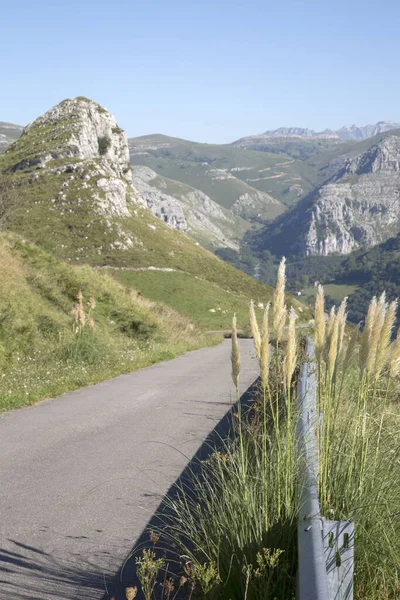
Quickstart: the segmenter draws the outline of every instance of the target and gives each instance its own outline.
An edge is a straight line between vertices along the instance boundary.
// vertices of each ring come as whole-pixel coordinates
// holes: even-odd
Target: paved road
[[[101,599],[104,591],[104,577],[116,572],[131,549],[163,496],[209,433],[228,410],[234,394],[230,376],[230,341],[224,341],[221,345],[189,353],[179,358],[23,409],[4,415],[0,420],[0,598],[14,600],[87,600]],[[251,340],[241,340],[242,355],[241,392],[256,379],[256,365]]]

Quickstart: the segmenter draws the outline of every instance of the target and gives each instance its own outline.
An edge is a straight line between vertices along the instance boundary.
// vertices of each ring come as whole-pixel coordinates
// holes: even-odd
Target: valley
[[[153,174],[143,167],[141,176],[132,174],[126,135],[109,112],[91,100],[80,97],[65,100],[29,125],[20,137],[17,133],[0,155],[0,238],[2,287],[0,293],[0,362],[3,376],[0,380],[0,411],[19,407],[181,354],[187,350],[217,343],[221,338],[203,332],[228,329],[235,311],[241,328],[248,325],[247,307],[251,299],[263,306],[272,296],[272,289],[231,266],[203,247],[214,248],[229,241],[236,249],[249,223],[187,185]],[[174,202],[194,239],[149,209],[154,178],[163,191],[163,200]],[[289,302],[303,311],[301,303],[290,297]],[[304,308],[304,320],[312,315]],[[95,309],[89,308],[93,298]]]
[[[15,148],[11,145],[21,136],[22,127],[0,123],[3,153],[0,162],[5,173],[18,172],[19,207],[8,216],[6,228],[28,238],[48,252],[56,251],[60,259],[94,266],[119,267],[113,276],[160,302],[168,296],[171,307],[185,305],[185,315],[190,318],[191,291],[186,302],[178,298],[180,289],[186,297],[188,290],[198,288],[201,279],[225,290],[221,283],[228,275],[228,268],[201,249],[206,249],[264,283],[271,284],[274,280],[280,255],[288,256],[288,280],[291,291],[304,290],[302,301],[311,298],[313,293],[307,291],[307,282],[315,279],[341,286],[336,277],[344,277],[341,256],[382,243],[400,231],[398,212],[400,149],[398,123],[381,121],[375,125],[344,127],[338,130],[317,132],[299,128],[281,128],[224,145],[202,144],[160,134],[128,139],[128,148],[119,139],[122,134],[115,122],[110,139],[110,146],[119,165],[116,171],[109,161],[109,154],[80,157],[74,151],[60,152],[60,139],[52,138],[51,128],[45,123],[29,128]],[[194,310],[198,323],[216,322],[219,314],[221,328],[226,328],[230,307],[242,315],[245,310],[234,303],[211,301],[202,293],[204,305],[211,306],[200,315]],[[120,271],[131,266],[176,270],[174,274]],[[349,281],[348,292],[358,298],[362,288],[357,280]],[[264,287],[254,282],[248,288],[252,297],[259,298]],[[168,280],[169,294],[163,293],[159,281]],[[28,183],[30,197],[28,201],[23,196]],[[63,116],[63,131],[71,127]],[[197,278],[189,287],[187,277]],[[312,256],[319,260],[316,271]],[[78,99],[81,104],[91,101]]]

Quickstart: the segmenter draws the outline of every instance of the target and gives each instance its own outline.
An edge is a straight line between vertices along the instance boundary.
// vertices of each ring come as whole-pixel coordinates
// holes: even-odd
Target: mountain
[[[133,170],[133,184],[147,204],[153,214],[171,226],[188,234],[201,243],[202,246],[211,249],[226,247],[237,249],[249,224],[234,212],[223,208],[202,192],[187,185],[161,176],[148,167],[136,166]]]
[[[23,130],[22,126],[12,124],[3,122],[0,122],[0,153],[10,144],[14,141],[19,138]]]
[[[328,129],[322,132],[318,132],[306,128],[292,127],[282,127],[275,130],[266,131],[262,135],[266,137],[298,137],[311,138],[334,139],[340,137],[337,133],[333,131]]]
[[[343,140],[350,140],[361,141],[392,130],[400,128],[400,124],[392,121],[381,121],[375,124],[359,127],[355,125],[345,126],[336,131],[336,134]]]
[[[256,150],[271,153],[284,153],[296,159],[307,161],[323,151],[332,151],[342,153],[349,151],[358,142],[400,127],[400,124],[390,121],[382,121],[376,124],[359,127],[355,125],[343,127],[335,131],[329,129],[319,132],[307,128],[291,127],[283,127],[273,130],[269,130],[261,134],[245,137],[233,142],[233,146],[252,150]]]
[[[296,207],[256,234],[252,242],[253,247],[268,249],[276,254],[284,252],[288,255],[317,255],[346,254],[362,246],[371,246],[379,243],[396,234],[400,229],[399,199],[400,195],[400,130],[395,130],[379,137],[360,143],[358,154],[354,148],[351,155],[339,162],[339,170],[322,185],[299,202]]]
[[[227,144],[223,145],[203,144],[161,135],[151,135],[129,139],[129,144],[132,166],[140,165],[148,167],[163,176],[181,182],[201,191],[224,208],[231,209],[244,218],[270,220],[285,211],[285,205],[290,205],[313,187],[315,169],[295,160],[288,155],[250,151]]]
[[[203,326],[210,328],[228,327],[234,310],[238,313],[239,320],[247,322],[247,305],[251,298],[260,302],[270,298],[272,290],[225,263],[182,232],[172,228],[151,213],[146,203],[132,183],[132,175],[126,134],[117,124],[113,116],[100,105],[83,97],[65,100],[29,125],[18,140],[11,144],[0,157],[0,175],[18,201],[7,217],[5,227],[62,261],[77,265],[82,264],[104,269],[120,281],[142,293],[148,289],[150,300],[162,300]]]

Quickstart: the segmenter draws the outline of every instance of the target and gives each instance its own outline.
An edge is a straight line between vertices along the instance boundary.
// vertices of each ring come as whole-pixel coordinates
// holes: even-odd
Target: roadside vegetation
[[[232,377],[238,401],[232,408],[232,431],[212,449],[209,458],[194,466],[190,478],[179,481],[173,494],[167,497],[159,514],[161,525],[151,533],[150,547],[135,552],[139,576],[128,592],[148,600],[158,597],[165,599],[182,598],[247,600],[260,599],[294,599],[297,564],[296,533],[301,483],[298,478],[299,457],[295,432],[297,418],[296,391],[298,367],[305,358],[294,309],[287,310],[284,291],[285,271],[283,261],[280,266],[272,306],[267,303],[261,327],[257,320],[254,305],[250,304],[250,319],[260,373],[257,392],[249,408],[242,405],[238,392],[240,373],[240,348],[236,333],[236,316],[233,321],[232,352]],[[384,295],[371,301],[364,331],[346,325],[346,299],[326,317],[323,290],[319,287],[315,308],[315,337],[319,411],[324,413],[323,425],[318,436],[320,457],[319,492],[322,514],[329,519],[353,520],[355,524],[355,600],[397,600],[400,593],[400,381],[400,334],[392,335],[398,303],[388,304]],[[164,554],[166,547],[173,550],[172,559]]]
[[[0,235],[0,411],[24,406],[45,398],[53,396],[164,360],[172,358],[185,351],[216,342],[221,338],[202,335],[185,316],[179,314],[163,304],[151,302],[132,290],[121,285],[103,271],[96,271],[89,267],[66,264],[18,236],[10,234]]]

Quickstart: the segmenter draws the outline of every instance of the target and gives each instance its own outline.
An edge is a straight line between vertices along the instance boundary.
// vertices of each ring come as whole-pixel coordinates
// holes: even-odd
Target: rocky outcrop
[[[245,222],[220,206],[201,191],[176,181],[161,177],[153,170],[144,166],[134,166],[133,171],[133,184],[154,215],[161,219],[170,226],[186,233],[197,239],[204,245],[211,248],[227,247],[238,249],[240,239],[246,228]]]
[[[318,255],[347,254],[362,246],[369,247],[386,240],[400,231],[400,138],[396,135],[387,135],[360,155],[349,159],[331,179],[299,203],[297,207],[273,224],[265,233],[265,246],[274,245],[282,249],[286,243],[288,254]]]
[[[111,216],[130,216],[129,203],[144,203],[132,188],[132,173],[129,161],[129,153],[126,133],[118,126],[114,117],[105,109],[95,102],[82,97],[65,100],[28,125],[24,130],[19,140],[6,149],[3,156],[9,170],[18,173],[29,173],[31,180],[37,179],[40,173],[42,177],[51,176],[54,183],[54,174],[74,173],[73,179],[84,182],[81,188],[67,178],[57,196],[65,199],[67,195],[74,193],[78,202],[80,193],[91,194],[95,210],[101,214]]]
[[[310,228],[304,240],[306,254],[311,255],[347,254],[361,246],[371,246],[381,242],[400,231],[400,137],[391,135],[385,137],[370,149],[359,156],[349,160],[343,169],[333,177],[331,181],[318,190],[314,209],[311,214]]]
[[[270,207],[267,213],[275,215],[282,213],[282,204],[267,193],[262,191],[255,190],[250,193],[248,192],[241,195],[234,203],[231,208],[231,209],[235,214],[240,215],[244,218],[250,218],[256,216],[263,217],[266,212],[266,206]]]
[[[53,142],[46,160],[66,158],[72,158],[84,160],[103,159],[111,162],[116,176],[131,180],[131,173],[129,165],[129,153],[126,133],[118,126],[114,117],[105,109],[98,104],[82,97],[77,98],[65,100],[28,125],[23,131],[22,136],[29,136],[32,132],[35,137],[43,133],[42,139],[45,145],[48,137]],[[43,157],[43,152],[39,145],[39,157]]]

